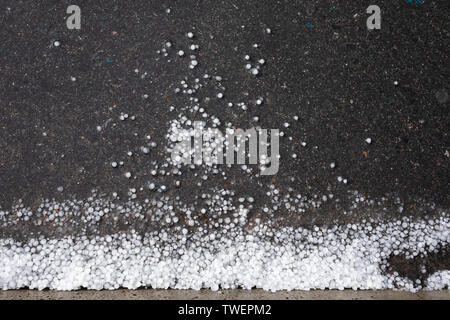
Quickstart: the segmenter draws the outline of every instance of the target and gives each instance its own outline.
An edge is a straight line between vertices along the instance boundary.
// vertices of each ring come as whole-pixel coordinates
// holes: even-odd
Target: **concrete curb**
[[[49,291],[27,290],[18,290],[0,291],[0,300],[450,300],[450,290],[434,291],[423,291],[416,293],[401,291],[384,290],[374,291],[370,290],[366,291],[360,291],[346,290],[342,291],[332,290],[290,291],[284,291],[272,292],[259,289],[251,290],[244,290],[240,289],[219,291],[213,292],[209,290],[154,290],[152,289],[132,290],[120,289],[122,290],[105,291],[86,290],[74,291]]]

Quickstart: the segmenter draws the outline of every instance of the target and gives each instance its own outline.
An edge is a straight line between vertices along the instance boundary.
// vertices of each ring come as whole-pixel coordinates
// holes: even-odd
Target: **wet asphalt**
[[[403,1],[377,1],[382,11],[382,30],[366,30],[367,8],[373,1],[158,1],[77,1],[82,13],[81,30],[67,30],[65,9],[74,1],[17,1],[1,0],[0,9],[0,207],[8,211],[20,198],[31,208],[44,199],[86,199],[94,188],[100,196],[116,192],[126,200],[128,188],[145,185],[150,181],[169,186],[166,194],[197,205],[201,193],[232,186],[237,196],[254,196],[253,212],[257,213],[267,202],[265,192],[269,183],[286,192],[313,195],[331,193],[341,202],[325,205],[313,216],[287,216],[282,222],[287,225],[347,222],[346,210],[349,192],[356,190],[368,198],[401,198],[405,205],[401,214],[394,205],[387,215],[424,217],[435,213],[419,209],[422,202],[449,209],[449,77],[449,3],[445,1],[426,1],[423,5]],[[195,171],[186,169],[181,177],[152,175],[151,170],[169,156],[165,148],[169,122],[187,105],[186,96],[174,92],[180,81],[201,78],[205,73],[223,76],[221,84],[207,83],[196,96],[209,113],[240,128],[260,127],[283,129],[286,138],[280,140],[280,170],[275,176],[258,177],[246,174],[238,167],[225,168],[227,180],[211,177],[199,186]],[[197,44],[198,67],[191,71],[187,66],[187,58],[176,56],[179,48],[190,54],[188,45]],[[246,53],[254,59],[266,59],[257,78],[244,70]],[[138,153],[148,134],[158,146],[148,155]],[[227,108],[228,101],[249,103],[249,109]],[[138,198],[158,196],[146,189],[138,192]],[[159,52],[169,40],[172,45],[167,57]],[[135,115],[135,120],[120,121],[120,114]],[[124,167],[112,168],[111,161],[124,161]],[[264,104],[256,107],[252,101],[264,96]],[[224,90],[224,99],[216,99],[217,89]],[[337,182],[338,175],[347,178],[348,184]],[[196,36],[191,41],[185,34],[191,31]],[[134,173],[130,180],[123,175],[126,171]],[[181,180],[182,187],[174,188],[175,180]],[[134,151],[133,158],[125,153]]]

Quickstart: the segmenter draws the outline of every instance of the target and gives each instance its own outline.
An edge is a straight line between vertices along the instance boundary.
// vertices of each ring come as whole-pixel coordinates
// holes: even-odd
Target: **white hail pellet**
[[[131,177],[131,173],[130,172],[126,172],[125,175],[125,177],[129,179]]]
[[[188,38],[193,38],[194,36],[195,35],[191,32],[188,32],[187,35]]]
[[[179,56],[183,56],[184,55],[184,51],[183,50],[179,50],[178,53]]]

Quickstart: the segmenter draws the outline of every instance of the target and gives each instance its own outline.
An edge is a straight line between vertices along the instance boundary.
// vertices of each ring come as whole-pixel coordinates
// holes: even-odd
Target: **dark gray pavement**
[[[211,199],[221,190],[233,189],[232,206],[239,207],[239,197],[254,199],[249,206],[248,220],[269,223],[275,227],[287,226],[308,228],[363,223],[370,220],[389,221],[408,217],[415,220],[441,216],[449,209],[450,118],[448,97],[450,73],[449,1],[425,1],[424,5],[402,1],[376,1],[382,10],[382,30],[367,31],[365,10],[373,1],[95,1],[75,1],[82,11],[81,30],[67,30],[65,8],[74,1],[36,1],[0,0],[0,209],[13,213],[0,224],[0,238],[26,241],[41,236],[51,239],[72,235],[101,236],[135,230],[140,234],[163,229],[169,231],[191,227],[178,211],[180,203],[192,209],[194,220],[221,229],[200,209],[211,207]],[[192,116],[191,120],[203,119],[201,112],[193,113],[188,110],[196,103],[187,95],[174,92],[183,80],[191,86],[197,77],[202,86],[193,96],[208,114],[220,118],[222,130],[227,122],[238,128],[277,128],[285,132],[280,141],[280,170],[275,176],[257,176],[257,166],[248,174],[240,166],[222,167],[226,179],[201,168],[182,168],[180,176],[167,167],[167,134],[171,121],[181,114]],[[144,214],[144,218],[115,214],[114,210],[94,224],[87,223],[82,216],[71,217],[61,224],[45,221],[37,212],[46,199],[61,203],[70,199],[89,202],[93,199],[112,201],[117,207],[129,201],[137,206],[146,199],[173,206],[178,218],[165,225]],[[428,266],[425,275],[450,268],[448,240],[429,255],[417,257],[412,262],[401,255],[390,258],[391,271],[414,280],[423,280],[422,265]],[[282,202],[275,211],[265,212],[264,208],[299,194],[304,197],[305,212],[289,210]],[[255,77],[245,70],[247,53],[253,63],[264,58],[260,74]],[[18,208],[27,208],[36,214],[25,220],[14,215]],[[148,155],[139,151],[148,143],[148,134],[155,144]],[[195,54],[199,64],[195,69],[187,68],[190,54]],[[279,199],[267,196],[271,184],[279,193]],[[223,81],[204,80],[204,74],[221,76]],[[167,189],[154,192],[147,187],[150,182]],[[264,97],[262,106],[254,104],[257,97]],[[198,50],[189,51],[190,44],[199,44]],[[216,99],[217,91],[224,92],[224,99]],[[124,163],[116,169],[110,164],[115,161]],[[240,101],[248,106],[247,111],[237,106]],[[125,121],[119,120],[124,113],[129,115]],[[253,229],[251,222],[241,228]],[[193,40],[185,35],[194,32]],[[184,58],[176,53],[185,50]]]
[[[101,4],[90,1],[79,1],[83,16],[81,31],[67,30],[65,22],[67,1],[48,1],[44,4],[31,1],[2,1],[0,58],[1,118],[1,204],[5,209],[20,198],[30,205],[42,197],[63,199],[70,195],[85,196],[95,189],[104,192],[115,192],[118,185],[126,187],[146,183],[151,177],[152,161],[168,156],[163,148],[168,121],[173,118],[168,107],[182,108],[186,98],[174,93],[175,85],[188,74],[185,59],[177,59],[174,48],[170,54],[171,64],[157,53],[168,40],[178,47],[187,47],[186,32],[193,31],[200,48],[198,55],[205,56],[192,76],[201,76],[205,73],[222,74],[227,100],[240,102],[246,94],[265,97],[265,106],[244,112],[238,108],[224,111],[224,102],[208,105],[224,122],[231,121],[236,127],[249,128],[256,115],[262,128],[280,128],[296,114],[299,122],[285,130],[292,142],[281,143],[281,167],[278,175],[257,180],[264,184],[272,183],[304,193],[322,193],[330,187],[338,198],[344,197],[350,187],[374,198],[393,193],[412,203],[406,206],[404,214],[414,214],[414,200],[423,199],[448,208],[449,146],[448,132],[449,124],[448,99],[440,104],[435,95],[441,90],[448,90],[449,69],[448,2],[428,1],[423,5],[408,4],[404,1],[381,1],[383,25],[381,30],[370,32],[366,29],[366,8],[369,2],[297,1],[233,3],[229,1],[170,2],[148,1],[107,1]],[[161,147],[149,159],[138,156],[127,161],[127,168],[136,178],[130,181],[109,165],[119,156],[125,161],[127,149],[139,149],[146,133],[150,133]],[[253,79],[243,71],[243,58],[245,54],[266,59],[267,63],[260,77]],[[256,182],[241,176],[241,170],[230,169],[227,174],[240,190],[261,190]],[[200,188],[187,188],[189,198],[224,183],[218,179],[210,179]],[[339,185],[329,165],[335,161],[337,173],[348,178],[348,186]],[[289,157],[299,142],[308,141],[307,151],[301,151],[297,160]],[[117,119],[121,112],[137,116],[132,126]],[[214,88],[202,88],[200,99],[214,95]],[[107,129],[99,134],[95,128],[113,118]],[[148,73],[144,80],[133,72],[136,68]],[[173,192],[186,199],[186,187]],[[56,39],[62,43],[57,49],[51,45]],[[269,27],[273,33],[266,35],[263,30]],[[56,192],[59,185],[64,187],[64,193]],[[369,145],[363,141],[368,137],[374,141]],[[263,204],[260,196],[257,205]]]

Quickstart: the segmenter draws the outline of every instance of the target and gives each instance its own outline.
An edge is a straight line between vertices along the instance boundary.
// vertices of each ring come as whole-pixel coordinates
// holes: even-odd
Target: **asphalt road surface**
[[[297,262],[323,246],[303,267],[318,278],[299,279],[291,289],[333,287],[430,289],[448,288],[450,263],[449,244],[449,97],[449,2],[427,0],[422,4],[403,0],[377,1],[382,17],[380,30],[367,30],[367,8],[374,1],[75,1],[81,10],[81,30],[68,29],[66,8],[74,1],[0,1],[0,258],[0,287],[7,289],[25,287],[58,289],[136,287],[228,288],[243,287],[287,289]],[[225,128],[263,128],[279,130],[279,171],[273,175],[260,175],[261,164],[175,165],[170,161],[173,127],[184,128],[197,120],[225,132]],[[103,265],[96,246],[123,240],[120,235],[135,237],[146,245],[125,245],[124,250],[140,261],[135,274],[125,272],[116,264],[122,252]],[[262,254],[257,262],[243,256],[231,264],[216,256],[221,266],[202,274],[214,255],[223,236],[245,242],[245,250],[233,242],[227,250]],[[180,255],[207,246],[192,261],[207,261],[184,276],[178,268],[157,272],[160,261],[182,266]],[[364,269],[360,278],[341,280],[339,275],[362,269],[342,257],[361,249],[360,258],[370,256],[378,277],[370,278],[374,271]],[[277,259],[280,269],[256,269],[241,279],[242,270]],[[62,267],[68,260],[77,273],[87,276],[80,280]],[[49,252],[70,251],[70,256],[38,254],[50,244]],[[112,277],[95,282],[96,268]],[[248,242],[267,244],[252,251]],[[330,270],[314,269],[330,261]],[[146,252],[144,248],[159,248],[158,254]],[[193,273],[213,280],[197,281]],[[161,281],[141,276],[154,273]],[[72,238],[64,245],[58,240]],[[264,273],[264,280],[254,275]]]

